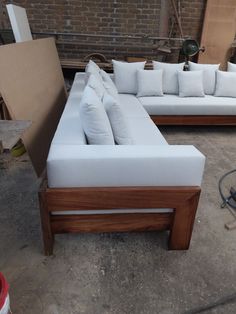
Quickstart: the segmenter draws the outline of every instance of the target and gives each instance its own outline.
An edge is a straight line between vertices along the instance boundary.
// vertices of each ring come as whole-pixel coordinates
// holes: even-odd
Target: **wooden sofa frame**
[[[194,126],[198,125],[207,126],[211,125],[224,126],[231,126],[236,125],[236,116],[232,115],[179,115],[151,115],[150,117],[157,126],[164,125],[178,125],[185,126],[189,125]]]
[[[195,216],[198,204],[201,189],[198,186],[194,187],[123,187],[69,188],[48,188],[47,181],[45,178],[42,182],[39,193],[41,220],[45,255],[53,255],[54,235],[62,233],[97,232],[119,232],[165,230],[169,230],[169,249],[174,250],[186,250],[189,248]],[[93,210],[116,209],[133,209],[136,208],[174,208],[173,212],[163,213],[125,213],[117,214],[57,215],[52,214],[52,212],[59,211]]]

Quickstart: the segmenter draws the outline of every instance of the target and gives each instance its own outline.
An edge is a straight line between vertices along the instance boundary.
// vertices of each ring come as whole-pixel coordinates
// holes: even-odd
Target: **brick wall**
[[[55,0],[47,1],[43,0],[39,1],[33,0],[19,0],[10,2],[26,8],[29,22],[33,32],[72,32],[98,34],[139,35],[158,36],[160,19],[161,0],[131,0],[127,1],[123,0]],[[66,37],[60,36],[58,39],[58,49],[61,56],[73,58],[81,58],[91,52],[99,52],[103,53],[108,57],[120,57],[124,55],[151,54],[156,53],[156,43],[146,38],[138,39],[98,38],[80,37]],[[206,0],[180,0],[179,10],[180,10],[184,34],[199,40],[205,4]],[[6,11],[4,15],[0,16],[2,24],[5,28],[9,27],[9,23]],[[173,35],[179,36],[178,31],[175,24]],[[2,0],[3,10],[5,4],[10,1]]]

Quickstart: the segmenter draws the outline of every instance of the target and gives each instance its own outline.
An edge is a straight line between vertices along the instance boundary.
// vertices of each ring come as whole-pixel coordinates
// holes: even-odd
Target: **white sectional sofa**
[[[140,102],[156,124],[163,125],[236,125],[236,95],[235,91],[236,77],[236,65],[228,62],[228,72],[219,71],[219,65],[203,64],[196,64],[190,61],[189,66],[190,70],[189,73],[194,73],[194,71],[203,71],[203,81],[204,97],[179,97],[179,93],[173,94],[165,94],[164,97],[139,97]],[[194,80],[192,86],[194,92]]]
[[[80,101],[86,85],[85,73],[77,73],[67,102],[51,145],[47,162],[47,179],[43,183],[39,193],[41,208],[41,215],[45,254],[52,254],[53,248],[54,235],[58,233],[75,232],[97,232],[130,231],[166,230],[170,231],[169,240],[169,249],[188,249],[190,242],[198,201],[204,168],[205,156],[192,145],[169,145],[149,115],[158,113],[165,114],[168,107],[173,113],[182,112],[188,113],[187,105],[188,100],[184,98],[184,104],[179,101],[178,107],[179,111],[174,110],[174,102],[178,103],[177,96],[152,97],[138,98],[134,95],[128,94],[118,94],[118,100],[128,125],[132,139],[132,145],[89,145],[82,125],[80,109]],[[173,101],[168,104],[168,99]]]

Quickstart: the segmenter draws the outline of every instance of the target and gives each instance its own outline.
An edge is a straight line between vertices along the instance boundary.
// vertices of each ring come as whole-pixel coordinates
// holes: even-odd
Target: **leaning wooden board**
[[[221,69],[226,69],[227,61],[229,59],[230,49],[232,43],[235,37],[236,29],[236,0],[208,0],[207,2],[204,21],[202,33],[201,43],[201,47],[205,47],[206,49],[204,53],[200,53],[198,60],[199,63],[221,63]]]
[[[13,44],[0,46],[0,92],[6,105],[12,119],[17,120],[27,120],[32,122],[31,126],[24,134],[22,138],[37,174],[40,175],[43,171],[45,167],[49,148],[67,98],[64,80],[55,43],[53,38],[35,40]]]

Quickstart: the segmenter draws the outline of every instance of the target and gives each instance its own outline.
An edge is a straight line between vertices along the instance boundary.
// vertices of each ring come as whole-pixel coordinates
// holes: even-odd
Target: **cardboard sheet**
[[[206,50],[205,52],[199,54],[198,63],[221,63],[221,69],[226,69],[227,61],[229,58],[231,44],[232,44],[235,37],[236,29],[236,0],[208,0],[207,3],[203,27],[201,42],[201,47],[205,46]]]
[[[49,147],[65,104],[67,97],[64,80],[55,43],[53,38],[47,38],[8,45],[0,46],[0,92],[13,120],[27,120],[32,121],[32,125],[25,133],[22,138],[37,174],[40,175],[45,168]]]

